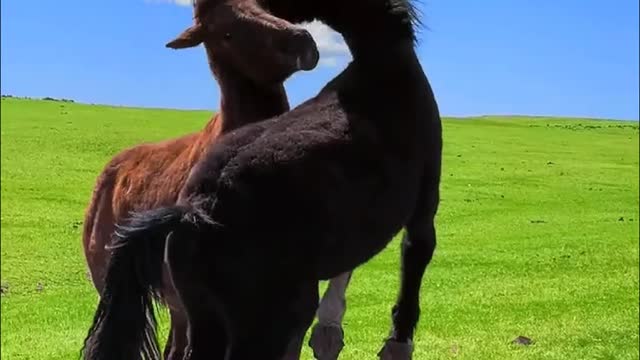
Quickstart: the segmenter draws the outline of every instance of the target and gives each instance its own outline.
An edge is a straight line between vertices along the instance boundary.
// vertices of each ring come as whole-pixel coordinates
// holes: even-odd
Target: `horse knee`
[[[420,226],[408,227],[402,243],[402,285],[400,294],[397,302],[392,311],[392,316],[394,327],[391,339],[400,343],[404,343],[411,339],[420,315],[419,293],[423,276],[426,269],[432,258],[436,244],[435,228],[432,223],[427,223]]]

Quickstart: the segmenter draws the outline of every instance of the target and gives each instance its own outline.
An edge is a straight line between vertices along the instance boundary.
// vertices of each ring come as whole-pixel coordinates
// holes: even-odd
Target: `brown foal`
[[[200,159],[204,150],[222,134],[233,130],[243,125],[275,116],[290,110],[283,82],[295,71],[313,69],[318,62],[318,53],[314,42],[309,33],[278,18],[253,13],[243,0],[233,0],[214,14],[208,23],[216,23],[215,33],[221,36],[217,39],[205,34],[214,32],[198,22],[166,46],[175,49],[193,45],[194,41],[204,45],[211,70],[221,89],[220,112],[213,117],[201,131],[158,143],[147,143],[124,150],[109,161],[98,178],[85,216],[83,236],[84,251],[93,282],[99,293],[103,292],[105,271],[110,257],[107,247],[111,242],[116,223],[125,219],[131,211],[139,211],[174,204],[194,164]],[[164,285],[163,299],[169,308],[171,316],[171,328],[164,354],[165,359],[182,359],[187,341],[187,319],[175,294],[169,285]]]

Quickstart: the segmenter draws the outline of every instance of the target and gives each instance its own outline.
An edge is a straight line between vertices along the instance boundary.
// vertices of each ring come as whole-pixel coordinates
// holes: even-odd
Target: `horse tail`
[[[113,252],[108,266],[103,293],[94,316],[93,322],[83,346],[82,353],[85,360],[128,359],[160,359],[160,352],[156,334],[156,324],[153,300],[160,300],[162,284],[164,249],[167,236],[172,232],[184,233],[193,231],[202,221],[209,222],[205,214],[196,207],[191,205],[166,207],[133,214],[126,225],[118,225],[111,248]]]

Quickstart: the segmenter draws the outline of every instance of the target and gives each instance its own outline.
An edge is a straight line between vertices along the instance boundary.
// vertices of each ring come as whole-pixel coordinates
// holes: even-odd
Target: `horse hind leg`
[[[182,311],[170,310],[171,322],[171,326],[168,338],[165,347],[163,356],[165,360],[180,360],[184,359],[185,351],[188,345],[187,330],[188,332],[188,321],[186,315]]]
[[[413,336],[420,314],[420,306],[419,302],[422,279],[425,271],[433,256],[436,245],[436,234],[434,221],[438,200],[437,190],[432,193],[436,196],[425,197],[406,227],[406,231],[402,241],[401,256],[402,269],[400,293],[392,311],[392,319],[393,327],[390,335],[378,355],[383,360],[411,360],[413,350]]]
[[[306,331],[306,328],[305,331],[302,331],[297,334],[295,334],[289,343],[286,353],[282,360],[299,360],[300,358],[303,342]]]
[[[173,326],[173,322],[170,327],[168,336],[163,353],[163,359],[168,360],[170,359],[172,347],[173,339],[173,333],[174,331]]]
[[[113,195],[112,179],[108,178],[100,183],[99,187],[96,191],[97,194],[92,201],[89,212],[85,218],[85,227],[83,236],[83,240],[86,260],[90,273],[92,282],[98,293],[101,294],[105,286],[105,276],[110,256],[110,252],[105,247],[111,243],[112,235],[115,229],[115,217],[113,212],[111,199]]]
[[[344,346],[344,332],[342,326],[343,317],[346,311],[346,290],[352,275],[352,272],[346,272],[330,280],[329,285],[322,298],[317,312],[318,322],[314,325],[309,342],[309,346],[313,349],[314,357],[319,360],[336,360]]]

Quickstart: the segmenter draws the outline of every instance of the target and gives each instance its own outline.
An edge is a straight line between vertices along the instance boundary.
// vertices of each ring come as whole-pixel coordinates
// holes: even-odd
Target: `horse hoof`
[[[344,334],[342,328],[338,325],[325,325],[318,323],[313,327],[308,345],[313,349],[315,359],[322,360],[337,360],[340,353],[344,345]]]
[[[411,360],[412,358],[413,347],[411,342],[398,342],[392,339],[387,339],[383,347],[378,354],[379,358],[382,360]]]

